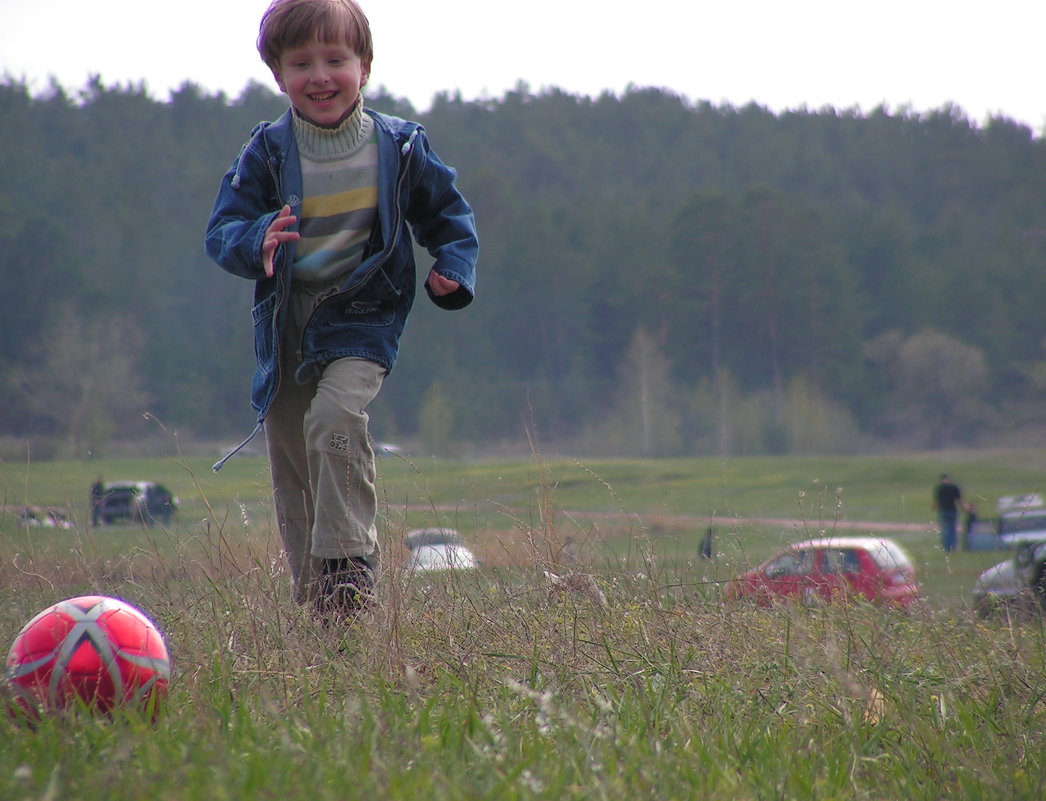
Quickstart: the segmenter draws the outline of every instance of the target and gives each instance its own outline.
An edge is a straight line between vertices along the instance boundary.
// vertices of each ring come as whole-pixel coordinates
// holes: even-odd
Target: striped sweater
[[[378,175],[378,149],[373,120],[363,112],[362,97],[352,114],[336,129],[321,128],[295,115],[294,128],[303,175],[303,201],[299,229],[300,235],[293,266],[295,279],[310,282],[333,281],[359,265],[376,216]]]

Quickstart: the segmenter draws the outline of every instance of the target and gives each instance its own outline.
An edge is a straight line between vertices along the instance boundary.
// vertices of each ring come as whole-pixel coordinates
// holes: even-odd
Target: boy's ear
[[[370,78],[371,66],[370,62],[364,62],[361,66],[361,88],[366,86]]]
[[[286,94],[286,87],[281,77],[280,73],[278,69],[272,69],[273,75],[278,87],[282,93]]]

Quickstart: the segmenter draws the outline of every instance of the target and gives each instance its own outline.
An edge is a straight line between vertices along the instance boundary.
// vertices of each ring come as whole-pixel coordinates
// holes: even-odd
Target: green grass
[[[999,495],[1040,489],[1040,455],[1008,453],[841,459],[800,459],[459,463],[384,458],[381,465],[386,562],[382,607],[372,618],[340,632],[324,631],[292,604],[273,528],[265,465],[258,459],[235,459],[216,477],[205,460],[4,465],[0,481],[5,503],[69,506],[79,524],[73,531],[20,530],[10,514],[0,520],[0,637],[8,642],[34,613],[60,598],[89,591],[115,595],[142,606],[166,632],[175,671],[167,712],[155,727],[136,719],[48,718],[34,731],[0,719],[0,799],[107,799],[694,799],[1041,799],[1046,793],[1046,634],[1039,617],[980,620],[966,606],[972,580],[1002,553],[941,554],[930,526],[929,492],[938,471],[946,469],[988,508]],[[895,535],[913,553],[929,603],[909,615],[866,606],[786,606],[767,610],[719,603],[717,584],[786,541],[832,527],[835,520],[927,524]],[[170,485],[183,500],[182,514],[171,530],[122,527],[85,531],[87,488],[99,471],[108,479],[149,478]],[[411,579],[394,566],[404,530],[436,522],[459,528],[487,561],[481,572],[438,580]],[[583,593],[551,593],[543,576],[569,536],[607,599],[605,607]],[[711,513],[729,520],[717,525],[717,560],[699,560],[696,546]]]

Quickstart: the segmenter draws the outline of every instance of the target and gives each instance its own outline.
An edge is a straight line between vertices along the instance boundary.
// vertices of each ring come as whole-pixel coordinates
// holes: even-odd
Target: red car
[[[905,551],[893,541],[885,538],[855,536],[826,538],[802,541],[789,546],[756,568],[729,582],[723,595],[728,601],[749,598],[768,607],[774,600],[842,600],[859,597],[874,602],[906,608],[922,597],[911,561]]]

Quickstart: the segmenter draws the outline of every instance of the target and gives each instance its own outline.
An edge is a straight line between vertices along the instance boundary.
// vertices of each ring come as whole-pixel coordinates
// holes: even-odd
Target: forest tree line
[[[1046,140],[1023,125],[1002,117],[975,124],[953,105],[920,114],[904,109],[771,111],[690,101],[663,90],[639,89],[592,98],[520,86],[496,100],[469,101],[444,93],[423,114],[381,88],[366,99],[370,108],[422,121],[439,155],[459,171],[459,185],[475,208],[481,241],[476,302],[463,312],[440,312],[421,294],[407,328],[399,361],[372,411],[374,436],[445,456],[537,443],[548,452],[627,456],[852,452],[893,447],[918,448],[1046,442]],[[203,254],[202,234],[220,179],[255,124],[283,113],[284,96],[252,83],[235,99],[187,84],[161,103],[139,86],[105,86],[95,78],[73,96],[56,86],[36,95],[9,77],[0,86],[0,437],[42,443],[68,455],[103,455],[114,441],[143,437],[159,425],[197,440],[233,440],[254,426],[247,398],[253,366],[249,282],[227,275]]]

